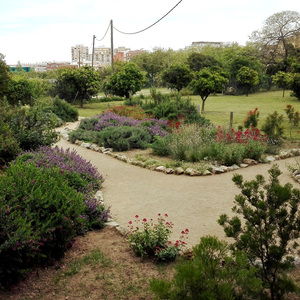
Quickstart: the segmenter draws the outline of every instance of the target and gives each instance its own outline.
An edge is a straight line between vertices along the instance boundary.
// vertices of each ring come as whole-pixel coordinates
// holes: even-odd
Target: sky
[[[200,41],[217,42],[236,42],[241,45],[245,45],[253,31],[261,29],[265,20],[273,14],[286,10],[296,11],[300,12],[300,5],[299,0],[177,0],[82,0],[0,0],[0,52],[5,56],[5,60],[8,65],[42,62],[54,62],[71,61],[71,47],[80,44],[87,46],[92,54],[93,35],[96,36],[95,47],[100,46],[110,47],[110,30],[105,34],[111,20],[118,30],[129,33],[141,31],[157,21],[166,14],[177,4],[173,11],[154,26],[138,34],[122,34],[113,29],[114,48],[124,46],[133,50],[143,49],[151,51],[156,48],[179,50],[189,46],[194,42]]]

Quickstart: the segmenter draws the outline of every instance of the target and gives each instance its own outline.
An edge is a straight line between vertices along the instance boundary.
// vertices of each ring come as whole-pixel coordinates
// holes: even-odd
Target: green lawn
[[[296,110],[300,111],[300,102],[294,97],[290,97],[290,92],[286,91],[284,99],[282,96],[282,91],[272,91],[270,92],[266,92],[251,94],[247,97],[244,95],[240,96],[220,95],[212,95],[208,97],[205,103],[205,111],[202,115],[211,121],[214,125],[229,126],[230,120],[230,112],[233,112],[233,127],[236,128],[240,125],[242,125],[248,111],[253,110],[257,107],[260,114],[258,127],[260,128],[268,115],[276,111],[284,116],[285,136],[289,137],[289,128],[288,119],[284,110],[287,104],[290,104],[294,106]],[[84,104],[84,108],[78,110],[81,117],[90,117],[101,113],[108,108],[108,103],[91,103],[87,104]],[[189,96],[195,104],[200,106],[201,110],[202,102],[200,96]],[[300,139],[299,135],[298,130],[293,130],[293,138]],[[140,93],[145,95],[149,95],[151,89],[143,89]],[[116,102],[111,102],[110,105],[121,105],[123,101],[118,101]],[[157,89],[163,93],[167,93],[169,89]],[[185,95],[183,98],[187,98]]]

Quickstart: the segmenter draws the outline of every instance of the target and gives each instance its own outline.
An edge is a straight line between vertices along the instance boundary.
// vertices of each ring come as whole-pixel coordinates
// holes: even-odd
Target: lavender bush
[[[136,127],[140,127],[147,130],[153,138],[156,134],[163,137],[169,133],[167,130],[168,126],[168,122],[164,120],[160,120],[158,119],[152,118],[141,120],[135,119],[130,117],[120,116],[116,114],[109,111],[107,111],[101,115],[94,117],[91,123],[88,123],[88,121],[82,121],[83,125],[80,125],[80,128],[91,128],[85,125],[84,124],[89,124],[93,123],[95,124],[93,130],[96,131],[101,131],[108,127],[118,127],[125,126]],[[96,124],[95,119],[99,119]]]
[[[93,165],[82,158],[75,150],[71,151],[70,149],[64,150],[57,147],[53,148],[47,147],[41,147],[36,151],[29,151],[25,152],[18,157],[17,160],[21,160],[27,163],[34,162],[37,167],[50,168],[53,166],[55,166],[59,168],[61,172],[66,172],[70,181],[82,180],[81,183],[72,182],[80,186],[81,186],[80,191],[94,191],[100,188],[101,184],[104,180],[102,176],[98,171]]]

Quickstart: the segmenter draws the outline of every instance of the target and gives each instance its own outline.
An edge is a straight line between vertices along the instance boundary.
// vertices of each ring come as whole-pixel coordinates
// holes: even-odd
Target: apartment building
[[[80,44],[73,47],[71,47],[72,62],[78,62],[79,64],[79,60],[81,62],[88,60],[89,60],[89,48],[85,46]]]

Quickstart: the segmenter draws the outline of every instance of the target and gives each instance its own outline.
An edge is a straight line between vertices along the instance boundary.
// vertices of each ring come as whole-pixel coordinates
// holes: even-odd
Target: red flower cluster
[[[248,141],[252,140],[260,142],[267,142],[267,136],[266,134],[262,135],[259,129],[252,127],[243,132],[239,130],[240,131],[236,131],[232,128],[230,133],[224,133],[221,127],[222,126],[218,126],[218,130],[216,133],[216,137],[215,141],[217,142],[230,144],[231,143],[243,143],[247,145]]]
[[[180,126],[184,123],[184,118],[181,114],[178,118],[178,121],[172,120],[168,120],[168,125],[171,130],[172,131],[176,129],[177,130],[178,130]]]

